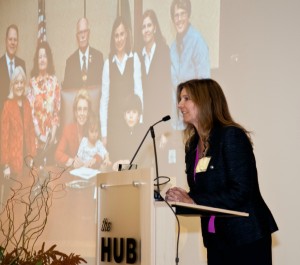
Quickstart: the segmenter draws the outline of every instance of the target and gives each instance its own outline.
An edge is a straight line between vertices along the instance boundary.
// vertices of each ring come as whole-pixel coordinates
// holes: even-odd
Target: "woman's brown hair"
[[[201,135],[199,135],[203,141],[203,142],[207,144],[210,133],[212,129],[215,124],[219,124],[224,127],[229,126],[234,126],[239,128],[243,130],[247,135],[250,141],[251,141],[250,133],[242,126],[234,121],[230,113],[227,102],[226,98],[220,85],[215,81],[211,79],[194,79],[182,83],[178,85],[177,90],[177,101],[180,102],[180,97],[181,91],[185,88],[192,101],[195,103],[198,108],[199,112],[199,128],[201,128]],[[184,138],[186,143],[188,144],[192,136],[196,133],[195,128],[192,124],[188,124],[184,132]]]

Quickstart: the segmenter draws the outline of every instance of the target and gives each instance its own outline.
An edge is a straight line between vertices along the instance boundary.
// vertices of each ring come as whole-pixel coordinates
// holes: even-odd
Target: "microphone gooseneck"
[[[164,122],[169,120],[172,118],[168,115],[166,116],[163,117],[163,118],[152,125],[150,126],[141,142],[136,151],[129,164],[129,169],[131,169],[132,165],[133,162],[140,149],[146,138],[150,130],[153,141],[154,153],[155,158],[156,176],[156,184],[157,188],[154,197],[157,200],[161,200],[159,184],[158,164],[157,157],[156,145],[155,141],[155,137],[154,126],[161,122]]]
[[[129,164],[129,169],[131,169],[132,165],[133,162],[140,149],[146,138],[149,132],[151,127],[153,127],[159,123],[164,121],[164,122],[169,120],[172,118],[168,115],[166,116],[163,117],[163,118],[152,125],[150,126],[145,135],[136,151],[131,160]]]

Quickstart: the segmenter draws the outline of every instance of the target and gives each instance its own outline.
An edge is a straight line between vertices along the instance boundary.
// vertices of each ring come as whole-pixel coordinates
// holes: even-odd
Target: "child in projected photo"
[[[100,129],[99,118],[95,114],[91,114],[88,121],[88,137],[83,137],[80,144],[77,155],[84,164],[83,165],[84,167],[95,168],[99,169],[101,166],[106,167],[110,165],[111,163],[109,159],[109,155],[106,149],[100,140]]]
[[[113,136],[112,141],[109,142],[108,147],[112,161],[114,162],[113,166],[113,170],[117,170],[119,164],[127,164],[129,163],[134,150],[136,149],[144,133],[144,126],[140,122],[140,118],[142,114],[142,104],[138,95],[132,94],[125,99],[122,106],[123,114],[123,119],[119,122],[120,126],[117,134]]]

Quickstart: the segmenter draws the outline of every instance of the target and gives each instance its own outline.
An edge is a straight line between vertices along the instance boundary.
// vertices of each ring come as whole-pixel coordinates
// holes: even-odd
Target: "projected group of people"
[[[112,26],[109,52],[105,61],[103,53],[89,45],[90,31],[88,18],[79,19],[76,26],[76,36],[78,48],[66,61],[64,80],[59,81],[56,75],[52,52],[48,42],[38,42],[33,60],[33,67],[27,81],[25,62],[16,56],[19,37],[18,27],[14,25],[8,26],[6,34],[6,53],[0,58],[1,112],[1,163],[3,167],[4,176],[20,176],[25,165],[24,158],[29,155],[40,165],[52,165],[56,164],[67,167],[107,167],[118,161],[131,158],[132,151],[123,145],[134,147],[137,146],[145,130],[144,126],[149,126],[166,114],[172,113],[173,130],[182,130],[184,126],[182,119],[176,117],[176,88],[179,83],[191,78],[208,78],[210,74],[209,52],[203,36],[190,24],[191,4],[189,0],[174,0],[170,8],[171,18],[177,33],[176,38],[169,48],[161,30],[155,11],[147,9],[143,15],[140,36],[143,41],[142,48],[134,48],[131,32],[126,16],[117,17]],[[71,120],[66,121],[64,113],[69,111],[68,116],[73,116]]]
[[[33,67],[27,80],[25,62],[16,56],[19,38],[18,26],[9,25],[6,32],[6,52],[0,59],[1,162],[4,179],[18,179],[20,184],[25,168],[34,165],[44,168],[58,165],[64,168],[90,168],[110,170],[120,163],[129,162],[148,128],[163,117],[171,113],[172,121],[170,129],[176,133],[184,131],[184,145],[180,146],[182,153],[185,149],[185,172],[187,176],[188,191],[180,187],[172,187],[166,193],[165,201],[210,206],[249,213],[248,217],[223,217],[212,212],[201,218],[203,242],[207,250],[207,261],[209,265],[233,264],[272,264],[272,234],[279,229],[274,218],[260,192],[252,140],[249,131],[232,119],[222,87],[210,77],[209,51],[203,36],[190,24],[191,8],[190,0],[173,0],[170,9],[171,19],[176,30],[176,38],[169,46],[163,35],[155,11],[147,10],[143,13],[139,35],[144,45],[133,45],[130,26],[127,16],[117,16],[112,26],[109,50],[106,60],[100,51],[89,45],[90,31],[88,18],[79,19],[76,26],[76,36],[78,48],[66,61],[64,80],[59,81],[56,75],[52,51],[48,42],[38,42],[33,60]],[[160,131],[160,142],[166,143],[165,131]],[[184,172],[177,171],[178,177]],[[176,114],[178,109],[182,116]]]

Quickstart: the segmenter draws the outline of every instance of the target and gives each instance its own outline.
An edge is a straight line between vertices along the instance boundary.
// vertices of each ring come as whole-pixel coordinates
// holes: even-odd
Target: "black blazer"
[[[74,88],[78,89],[83,87],[96,86],[101,86],[102,80],[103,56],[101,52],[89,46],[89,56],[88,61],[89,59],[88,67],[87,78],[85,82],[82,80],[82,76],[80,64],[79,52],[78,48],[67,60],[65,70],[64,80],[62,85],[63,89],[70,89]]]
[[[216,235],[220,242],[224,242],[225,245],[238,245],[250,243],[272,233],[278,229],[275,221],[269,209],[263,199],[260,192],[255,158],[251,144],[243,130],[233,126],[223,127],[216,125],[211,133],[209,140],[209,148],[206,156],[211,157],[209,164],[205,172],[196,173],[194,181],[194,169],[196,153],[196,147],[199,139],[197,134],[193,138],[190,146],[186,151],[186,171],[190,190],[189,195],[197,204],[239,211],[248,212],[250,217],[216,217],[215,222]],[[207,246],[208,238],[208,217],[202,217],[201,222],[204,245]]]
[[[9,93],[10,80],[9,76],[9,72],[6,61],[6,55],[4,54],[0,59],[0,114],[3,108],[3,105]],[[26,74],[25,61],[18,57],[15,57],[15,67],[20,66],[22,67]]]

